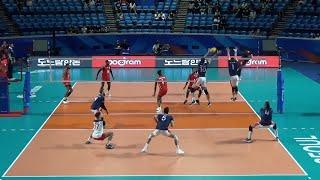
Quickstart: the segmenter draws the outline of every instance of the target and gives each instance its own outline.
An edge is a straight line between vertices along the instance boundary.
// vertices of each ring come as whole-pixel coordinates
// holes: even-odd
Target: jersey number
[[[166,121],[166,116],[162,116],[161,121]]]

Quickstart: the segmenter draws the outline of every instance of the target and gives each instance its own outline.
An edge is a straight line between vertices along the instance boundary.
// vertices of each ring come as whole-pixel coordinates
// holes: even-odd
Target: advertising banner
[[[96,68],[105,65],[105,61],[108,60],[109,60],[111,67],[116,67],[116,68],[120,67],[131,68],[145,68],[156,67],[156,57],[154,56],[93,56],[92,59],[92,67]]]
[[[67,64],[68,64],[72,67],[82,67],[80,68],[87,67],[87,68],[91,67],[91,57],[50,57],[32,57],[29,59],[30,61],[31,68],[47,68],[51,66],[51,68],[62,68]]]
[[[245,66],[245,67],[260,68],[278,68],[279,66],[279,56],[253,56],[253,58],[249,60]],[[218,59],[218,67],[228,67],[228,56],[219,56]],[[240,55],[238,58],[239,59],[241,59]]]
[[[179,67],[188,68],[197,67],[198,64],[201,58],[202,57],[157,57],[157,67],[172,67],[176,68]],[[209,63],[209,67],[217,67],[217,62],[216,60],[212,60],[210,64]]]

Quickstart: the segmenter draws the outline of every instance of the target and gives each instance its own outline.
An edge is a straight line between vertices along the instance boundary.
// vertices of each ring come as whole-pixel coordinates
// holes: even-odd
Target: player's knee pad
[[[277,126],[275,122],[272,128],[275,130],[277,130]]]
[[[150,135],[149,133],[148,139],[150,139],[154,137],[155,136],[152,132]]]
[[[252,133],[253,129],[253,128],[250,124],[249,128],[249,132],[250,130]]]
[[[177,135],[173,135],[173,137],[177,142],[179,140]]]

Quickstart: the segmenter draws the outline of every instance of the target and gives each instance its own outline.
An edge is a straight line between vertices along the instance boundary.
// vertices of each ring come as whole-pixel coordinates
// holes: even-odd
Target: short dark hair
[[[157,73],[158,75],[162,75],[162,71],[160,70],[158,70]]]
[[[169,107],[165,107],[164,109],[164,113],[167,114],[169,113]]]

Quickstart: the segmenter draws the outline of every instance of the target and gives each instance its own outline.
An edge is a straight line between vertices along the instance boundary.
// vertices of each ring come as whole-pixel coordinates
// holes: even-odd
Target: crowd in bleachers
[[[116,16],[120,32],[171,32],[174,23],[175,13],[176,15],[177,2],[174,0],[168,0],[150,1],[153,3],[145,4],[143,1],[137,2],[133,0],[124,1],[118,0],[114,2],[114,9]]]
[[[68,28],[66,33],[69,34],[78,34],[95,33],[108,33],[109,31],[109,27],[105,25],[106,26],[91,26],[75,27]]]

